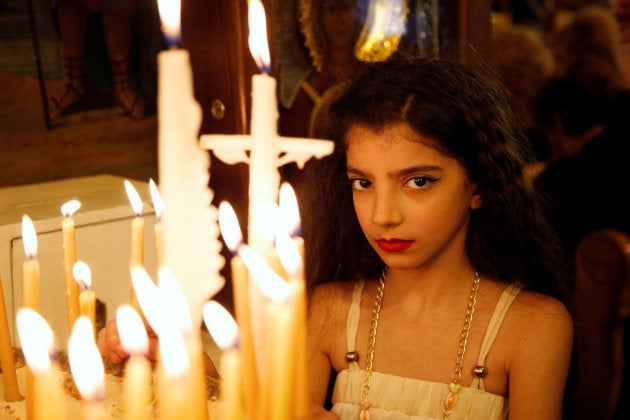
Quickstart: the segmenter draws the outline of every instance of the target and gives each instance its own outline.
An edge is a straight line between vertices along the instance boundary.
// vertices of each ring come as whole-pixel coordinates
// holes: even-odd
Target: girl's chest
[[[454,377],[460,378],[460,383],[464,386],[469,386],[475,377],[474,371],[479,364],[483,364],[485,375],[484,381],[488,391],[500,395],[507,395],[507,376],[505,370],[505,354],[500,343],[494,343],[483,361],[479,360],[482,345],[492,311],[480,310],[470,322],[465,324],[465,313],[460,316],[426,317],[418,319],[410,319],[384,311],[379,317],[376,330],[370,311],[362,310],[356,330],[340,323],[338,329],[332,333],[331,359],[334,369],[338,371],[348,368],[350,359],[356,358],[360,368],[365,369],[367,361],[372,360],[372,370],[402,377],[412,378],[441,383],[451,383]]]

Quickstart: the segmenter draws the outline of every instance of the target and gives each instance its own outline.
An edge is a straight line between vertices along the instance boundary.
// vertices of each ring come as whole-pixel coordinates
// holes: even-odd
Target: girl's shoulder
[[[311,304],[316,305],[323,302],[328,304],[327,306],[331,303],[341,304],[347,301],[348,305],[351,301],[354,290],[358,282],[354,281],[340,281],[338,282],[331,282],[320,284],[312,288],[310,292],[309,291]]]
[[[569,346],[573,338],[573,318],[565,305],[555,298],[536,292],[525,290],[521,290],[514,300],[504,320],[502,329],[505,336],[512,345],[511,347],[514,352],[513,356],[526,355],[556,346],[564,347]]]
[[[572,324],[572,318],[566,306],[560,301],[553,297],[536,292],[525,290],[521,290],[515,298],[513,312],[518,316],[531,318],[531,322],[535,322],[547,319],[550,321],[555,319],[556,322]]]
[[[530,324],[535,325],[539,322],[547,319],[551,320],[554,319],[560,323],[567,323],[572,324],[572,318],[566,306],[559,300],[553,297],[537,292],[521,288],[516,295],[509,309],[506,319],[514,318],[515,321],[523,323],[526,325]],[[493,290],[490,294],[492,301],[507,290],[508,284],[500,281],[494,280],[484,286],[489,287]]]
[[[325,283],[315,286],[309,293],[309,316],[314,319],[319,319],[323,322],[330,322],[334,320],[344,321],[351,303],[354,290],[358,282],[352,281],[343,281],[339,282],[333,282]]]

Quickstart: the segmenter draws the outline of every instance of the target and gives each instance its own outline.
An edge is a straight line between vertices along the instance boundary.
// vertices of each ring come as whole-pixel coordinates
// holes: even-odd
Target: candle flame
[[[55,339],[52,330],[47,322],[39,313],[32,309],[28,308],[20,308],[17,313],[16,318],[17,329],[25,359],[29,367],[34,371],[42,372],[50,368],[51,364],[50,355],[53,352]]]
[[[276,302],[282,302],[287,300],[291,293],[290,286],[283,278],[276,274],[273,270],[256,251],[247,245],[243,245],[239,252],[248,270],[261,289],[262,293],[271,299]]]
[[[37,247],[38,245],[36,232],[32,221],[28,215],[23,215],[22,222],[22,234],[24,245],[25,254],[28,259],[34,259],[37,254]]]
[[[279,191],[279,200],[280,214],[288,233],[292,236],[300,236],[301,232],[301,224],[298,204],[296,195],[294,190],[289,183],[283,182]]]
[[[118,307],[116,315],[116,321],[121,344],[124,350],[133,355],[147,355],[149,348],[149,342],[147,333],[142,320],[134,308],[128,304],[124,304]]]
[[[179,328],[185,333],[190,333],[192,330],[192,320],[187,301],[182,289],[171,271],[168,267],[160,267],[158,271],[158,288],[160,295],[162,308],[169,308],[170,316]]]
[[[238,252],[239,247],[243,244],[243,239],[238,220],[233,208],[229,203],[224,201],[219,204],[219,224],[222,235],[228,248],[234,253]]]
[[[150,179],[149,184],[150,192],[152,199],[153,205],[157,219],[161,219],[162,212],[164,208],[165,204],[153,179]]]
[[[158,7],[162,25],[162,30],[167,38],[167,42],[172,45],[178,41],[180,36],[181,4],[181,0],[158,0]]]
[[[250,0],[248,12],[248,22],[250,31],[248,40],[250,51],[258,67],[262,72],[269,73],[270,67],[270,54],[268,45],[266,23],[266,17],[264,8],[262,2],[259,0]]]
[[[173,321],[169,319],[164,325],[160,334],[159,346],[162,365],[165,372],[168,376],[176,378],[185,378],[190,373],[190,367],[187,347],[182,333],[177,327]]]
[[[132,284],[140,307],[146,319],[153,330],[159,335],[163,318],[159,306],[160,297],[158,288],[148,274],[143,266],[135,266],[131,268]]]
[[[238,340],[238,327],[236,322],[227,309],[215,300],[211,300],[203,306],[203,318],[205,324],[217,346],[222,350],[226,350],[236,347]]]
[[[88,290],[91,286],[91,271],[89,267],[85,262],[81,261],[77,261],[73,267],[73,275],[76,281],[82,290]]]
[[[288,235],[284,233],[279,233],[276,237],[276,246],[280,260],[287,273],[292,277],[296,279],[299,279],[303,277],[303,264],[300,252],[294,240]]]
[[[61,212],[64,217],[72,217],[77,210],[81,207],[81,203],[77,200],[70,200],[62,205],[61,208]]]
[[[139,217],[142,213],[143,207],[143,203],[137,191],[131,182],[125,179],[124,183],[127,194],[128,197],[135,215]]]
[[[99,401],[105,399],[105,374],[103,361],[94,339],[94,332],[91,320],[85,316],[80,316],[75,322],[68,343],[68,353],[70,369],[76,385],[81,395],[85,400],[94,401]]]

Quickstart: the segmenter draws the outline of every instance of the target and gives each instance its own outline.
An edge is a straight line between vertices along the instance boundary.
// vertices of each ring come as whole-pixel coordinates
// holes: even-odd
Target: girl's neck
[[[444,304],[449,304],[455,298],[463,294],[468,294],[476,272],[468,263],[466,265],[457,265],[453,268],[437,269],[389,269],[385,281],[388,297],[392,301],[412,300],[423,306],[439,307]]]

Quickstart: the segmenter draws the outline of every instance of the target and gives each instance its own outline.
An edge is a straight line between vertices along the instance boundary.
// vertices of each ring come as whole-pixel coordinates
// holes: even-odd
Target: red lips
[[[378,245],[383,251],[388,252],[400,252],[405,250],[409,248],[413,244],[414,240],[405,240],[395,238],[391,239],[380,239],[376,241]]]

